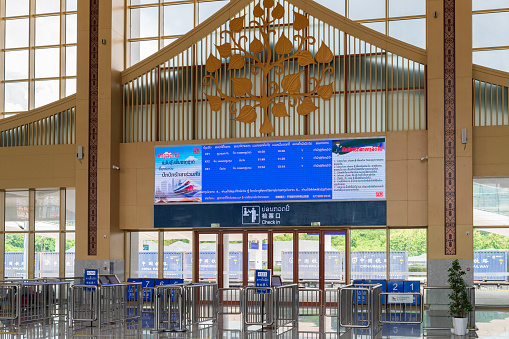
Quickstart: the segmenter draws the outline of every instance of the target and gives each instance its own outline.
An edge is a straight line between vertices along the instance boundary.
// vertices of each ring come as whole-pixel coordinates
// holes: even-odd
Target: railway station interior
[[[0,222],[0,334],[0,338],[132,337],[137,338],[508,338],[509,330],[509,1],[501,0],[0,0]],[[464,272],[467,328],[464,336],[451,332],[453,321],[449,313],[450,270],[457,262]]]

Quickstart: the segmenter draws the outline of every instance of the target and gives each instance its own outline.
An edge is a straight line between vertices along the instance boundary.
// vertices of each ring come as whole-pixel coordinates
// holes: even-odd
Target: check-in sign
[[[388,302],[390,304],[406,304],[413,303],[413,294],[399,294],[391,293],[393,294],[388,294],[388,298],[387,296]]]

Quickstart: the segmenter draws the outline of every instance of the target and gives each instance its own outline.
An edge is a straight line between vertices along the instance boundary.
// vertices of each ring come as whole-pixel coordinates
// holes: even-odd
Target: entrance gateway
[[[156,146],[154,152],[154,224],[156,228],[212,228],[198,232],[198,245],[193,254],[193,260],[199,260],[193,275],[203,281],[217,281],[220,288],[232,286],[245,286],[254,282],[254,270],[259,269],[270,269],[285,282],[297,283],[304,287],[317,287],[323,289],[350,281],[348,265],[351,261],[346,245],[350,241],[344,227],[386,226],[385,171],[385,137],[368,138],[293,140],[221,144]],[[376,259],[385,277],[387,261],[385,257]],[[311,225],[327,225],[331,227],[310,228]],[[351,278],[367,278],[361,276]]]

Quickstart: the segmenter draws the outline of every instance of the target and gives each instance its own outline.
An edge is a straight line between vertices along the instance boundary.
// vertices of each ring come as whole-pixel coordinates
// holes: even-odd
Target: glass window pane
[[[172,43],[173,42],[177,40],[178,39],[164,39],[163,42],[163,47],[165,47]]]
[[[66,191],[66,224],[65,226],[66,230],[75,230],[75,188],[67,188]]]
[[[300,287],[313,288],[318,288],[319,272],[319,235],[310,233],[299,233],[299,245],[298,262],[299,268],[298,275]],[[288,261],[288,259],[282,258],[283,261]]]
[[[141,5],[148,4],[157,4],[158,2],[158,0],[131,0],[130,3],[131,6]]]
[[[65,276],[68,277],[74,277],[75,275],[74,269],[75,261],[75,233],[71,232],[67,233],[65,233],[65,237],[66,241],[65,246]]]
[[[186,33],[194,27],[194,4],[183,4],[181,5],[176,5],[164,6],[164,26],[163,31],[165,36],[174,35],[181,35]]]
[[[18,82],[14,83],[5,83],[4,86],[5,95],[4,108],[4,112],[13,112],[24,111],[28,110],[28,82]]]
[[[29,0],[6,0],[5,3],[5,15],[6,17],[15,16],[28,15],[29,13]]]
[[[226,5],[230,1],[211,1],[213,2],[209,2],[199,3],[199,23],[201,23],[218,11],[220,9]]]
[[[404,42],[405,42],[424,49],[426,48],[426,23],[425,19],[413,19],[409,20],[405,20],[389,21],[389,35]]]
[[[325,251],[324,253],[325,257],[324,267],[325,277],[324,276],[325,284],[325,288],[337,288],[345,284],[346,278],[346,263],[345,259],[346,241],[346,236],[344,232],[329,232],[324,233]]]
[[[373,22],[371,23],[362,23],[362,25],[384,34],[386,33],[386,27],[385,22]]]
[[[157,37],[158,35],[159,24],[158,15],[158,7],[149,7],[147,8],[136,8],[130,10],[131,17],[131,21],[130,38],[136,38]]]
[[[509,34],[506,33],[509,31],[509,11],[504,13],[497,13],[479,14],[473,15],[473,38],[473,48],[488,47],[505,46],[509,45]]]
[[[158,278],[158,232],[131,232],[131,258],[130,269],[131,267],[130,276],[132,278]]]
[[[427,269],[427,234],[425,229],[399,229],[395,230],[390,230],[390,279],[401,280],[417,280],[422,283],[426,283]]]
[[[77,9],[77,0],[66,0],[66,11],[76,11]]]
[[[192,236],[192,232],[164,232],[163,277],[165,278],[169,278],[192,279],[192,249],[191,244]]]
[[[348,17],[353,20],[376,19],[385,18],[385,11],[386,7],[385,0],[349,0],[348,5],[349,3],[348,10],[349,10]]]
[[[345,0],[316,0],[316,2],[328,8],[329,9],[334,11],[344,16],[345,16]]]
[[[509,248],[509,228],[479,228],[474,230],[474,234],[473,238],[474,244],[474,278],[476,289],[476,305],[491,306],[501,306],[509,304],[509,297],[504,285],[509,277],[507,255]]]
[[[27,265],[28,261],[28,243],[29,245],[28,237],[28,233],[17,233],[13,234],[5,233],[5,249],[4,274],[6,278],[28,278],[28,269]]]
[[[35,49],[35,78],[41,78],[58,77],[60,73],[60,48],[45,48],[41,49]]]
[[[5,80],[9,80],[28,79],[28,50],[23,50],[19,51],[6,51],[4,55],[5,57]]]
[[[504,8],[509,8],[509,0],[473,0],[472,3],[472,7],[474,11],[477,10],[495,9]]]
[[[273,239],[273,273],[276,275],[280,275],[283,282],[289,283],[293,283],[293,233],[275,233]]]
[[[65,26],[66,30],[66,35],[65,42],[68,44],[72,44],[77,42],[77,14],[73,14],[71,15],[67,15],[66,18],[66,22]]]
[[[60,209],[60,190],[44,190],[42,191],[35,191],[35,231],[59,231]]]
[[[5,194],[5,231],[28,231],[28,199],[29,195],[28,191],[6,191]]]
[[[61,12],[60,11],[60,0],[36,0],[36,14]]]
[[[474,226],[502,226],[509,225],[509,178],[476,178],[473,182],[473,208]]]
[[[60,16],[49,16],[45,17],[35,17],[35,46],[52,45],[58,45],[60,42]]]
[[[217,234],[199,234],[199,269],[199,281],[216,282],[217,280],[217,246],[218,238]]]
[[[483,66],[488,67],[507,72],[509,72],[509,50],[479,51],[473,52],[473,63]]]
[[[133,65],[149,56],[158,51],[158,40],[151,40],[149,41],[136,41],[130,43],[131,50],[130,59],[130,65]]]
[[[76,79],[66,79],[65,82],[65,95],[68,96],[76,93]]]
[[[9,48],[28,47],[29,43],[29,19],[17,19],[15,20],[5,20],[5,48]]]
[[[230,287],[241,287],[243,284],[243,234],[239,233],[232,233],[228,234],[226,232],[223,236],[223,287],[227,288]],[[267,243],[264,247],[262,244],[262,250],[266,256],[267,251],[266,249]]]
[[[267,255],[268,233],[249,233],[248,236],[248,281],[253,285],[254,281],[255,270],[268,268]]]
[[[68,76],[76,76],[77,58],[77,48],[76,46],[72,46],[70,47],[66,47],[65,52],[66,53],[65,58],[66,67],[65,68],[65,75]]]
[[[55,101],[59,99],[59,80],[49,80],[45,81],[35,81],[35,108],[40,107],[47,104]]]
[[[389,0],[389,17],[415,16],[416,15],[426,15],[426,0]]]
[[[35,268],[34,273],[35,278],[52,277],[59,277],[59,241],[60,233],[40,233],[35,235],[35,243],[34,248],[35,260],[34,264]]]
[[[386,267],[387,263],[386,256],[386,230],[351,230],[351,256],[350,277],[352,281],[357,280],[386,279]]]

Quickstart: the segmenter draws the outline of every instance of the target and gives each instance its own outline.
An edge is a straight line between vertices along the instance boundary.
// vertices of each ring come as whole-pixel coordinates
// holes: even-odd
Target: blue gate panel
[[[420,281],[404,281],[404,292],[407,293],[420,293]],[[414,296],[412,305],[420,305],[420,299],[418,296]]]

